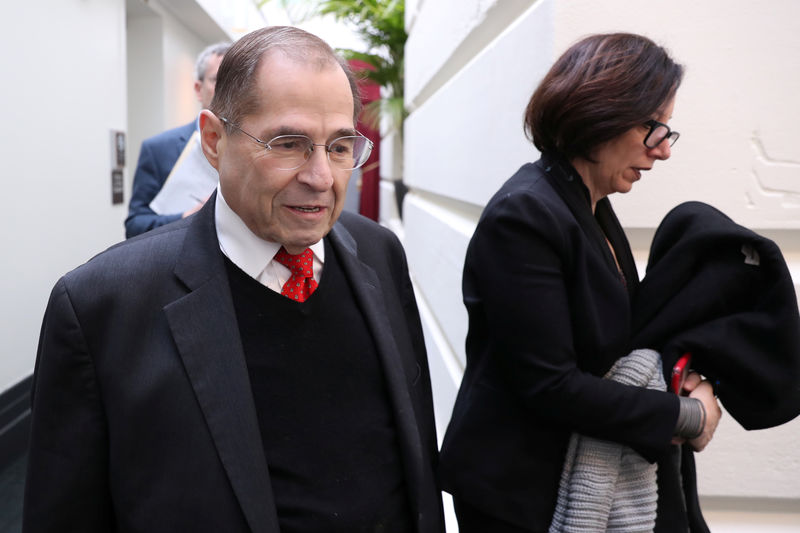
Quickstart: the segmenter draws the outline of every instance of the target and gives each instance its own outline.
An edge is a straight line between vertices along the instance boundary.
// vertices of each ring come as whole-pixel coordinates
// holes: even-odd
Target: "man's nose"
[[[315,145],[306,162],[300,167],[297,178],[302,183],[306,184],[316,190],[323,191],[328,190],[332,186],[333,180],[332,171],[325,146],[317,146]]]

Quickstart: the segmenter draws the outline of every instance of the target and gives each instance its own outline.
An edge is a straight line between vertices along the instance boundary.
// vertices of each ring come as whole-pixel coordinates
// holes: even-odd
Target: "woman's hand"
[[[708,444],[712,438],[722,415],[721,410],[714,394],[713,388],[709,382],[702,379],[698,373],[692,371],[687,378],[684,384],[683,390],[689,397],[697,399],[701,401],[705,410],[705,423],[701,435],[689,441],[695,451],[702,451]]]
[[[682,395],[689,395],[703,380],[702,376],[697,372],[692,371],[688,373],[683,385],[681,392]]]

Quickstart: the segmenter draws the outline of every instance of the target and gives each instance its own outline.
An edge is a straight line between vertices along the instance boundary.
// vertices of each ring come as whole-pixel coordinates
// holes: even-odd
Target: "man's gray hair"
[[[210,58],[215,55],[222,56],[227,52],[231,45],[229,42],[218,42],[220,43],[213,44],[205,48],[198,56],[195,65],[195,79],[198,81],[203,81],[204,79],[208,64]]]
[[[256,30],[240,38],[226,55],[220,65],[214,96],[209,108],[217,117],[223,117],[234,124],[238,124],[245,117],[258,111],[259,105],[256,83],[257,79],[256,72],[264,57],[271,53],[278,52],[293,60],[314,65],[321,69],[331,65],[338,65],[345,73],[353,96],[354,106],[354,123],[356,123],[361,109],[361,99],[355,76],[345,59],[334,52],[328,44],[317,36],[295,27],[283,26],[272,26]]]

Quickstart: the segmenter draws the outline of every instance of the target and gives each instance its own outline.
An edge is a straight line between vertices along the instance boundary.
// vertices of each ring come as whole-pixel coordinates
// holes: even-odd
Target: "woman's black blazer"
[[[607,199],[601,200],[592,215],[588,192],[577,173],[567,162],[546,155],[536,163],[526,164],[487,203],[467,250],[463,279],[463,296],[470,320],[466,344],[467,366],[442,448],[439,475],[444,490],[491,515],[533,530],[546,530],[551,520],[568,440],[571,432],[624,443],[652,462],[667,454],[680,407],[676,395],[628,386],[601,378],[614,361],[630,352],[631,300],[639,282],[629,245]],[[606,242],[607,236],[621,265],[621,274]]]

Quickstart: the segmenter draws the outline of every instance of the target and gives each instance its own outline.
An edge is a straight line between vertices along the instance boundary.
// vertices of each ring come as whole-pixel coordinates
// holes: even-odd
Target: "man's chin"
[[[294,254],[301,252],[306,248],[322,240],[329,231],[330,227],[323,230],[296,232],[288,234],[282,239],[281,243],[289,252]],[[295,251],[290,250],[290,248],[294,249]]]

